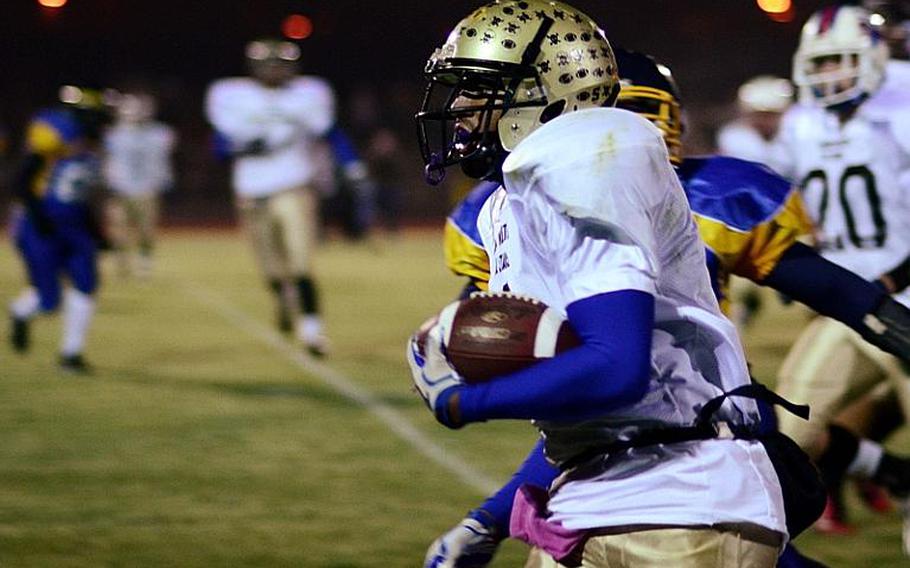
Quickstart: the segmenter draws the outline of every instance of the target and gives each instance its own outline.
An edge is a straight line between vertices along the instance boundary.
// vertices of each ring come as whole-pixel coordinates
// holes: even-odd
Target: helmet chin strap
[[[501,146],[497,140],[489,140],[480,145],[474,152],[462,159],[459,163],[463,173],[469,177],[476,179],[480,179],[502,183],[502,175],[501,168],[508,154]]]

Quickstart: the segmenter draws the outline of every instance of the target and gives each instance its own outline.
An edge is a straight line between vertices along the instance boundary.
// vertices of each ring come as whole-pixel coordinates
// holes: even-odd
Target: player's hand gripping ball
[[[534,299],[509,293],[476,293],[469,298],[446,306],[431,327],[416,334],[417,346],[427,344],[432,332],[436,340],[441,340],[445,357],[456,373],[467,383],[478,383],[515,372],[580,344],[580,340],[564,316],[557,311]]]

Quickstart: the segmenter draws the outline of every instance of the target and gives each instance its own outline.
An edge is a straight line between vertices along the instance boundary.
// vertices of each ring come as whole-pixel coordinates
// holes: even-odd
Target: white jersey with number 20
[[[781,151],[776,154],[783,161],[776,167],[802,187],[808,210],[818,228],[820,250],[826,258],[868,279],[873,279],[893,268],[910,253],[910,119],[910,92],[896,93],[889,89],[883,89],[862,105],[849,120],[842,122],[837,115],[822,108],[803,105],[794,106],[784,117],[779,138]]]

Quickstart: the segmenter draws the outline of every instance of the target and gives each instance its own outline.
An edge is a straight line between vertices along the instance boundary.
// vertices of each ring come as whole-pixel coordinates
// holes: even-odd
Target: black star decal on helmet
[[[493,33],[489,31],[485,31],[481,40],[484,43],[488,43],[495,37]]]
[[[560,66],[565,66],[569,64],[569,58],[567,54],[563,52],[557,54],[557,64]]]
[[[592,60],[596,60],[599,58],[598,51],[598,50],[594,48],[590,48],[589,47],[588,52],[590,55]]]
[[[609,48],[603,46],[600,50],[602,56],[605,57],[610,57],[611,53]]]
[[[545,11],[540,10],[536,10],[538,11],[535,11],[535,16],[538,20],[542,20],[547,18],[548,17]]]
[[[597,67],[599,68],[594,69],[593,74],[597,77],[599,78],[604,76],[605,72],[603,68]]]
[[[537,65],[538,68],[540,73],[548,73],[551,69],[551,65],[549,61],[545,60],[540,62]]]
[[[580,14],[576,13],[572,16],[572,18],[577,24],[581,24],[583,21],[583,19]]]
[[[560,43],[559,37],[557,33],[552,33],[554,34],[549,34],[547,37],[550,43],[550,45],[556,45]]]
[[[564,20],[565,20],[565,12],[564,12],[560,10],[554,10],[554,11],[553,15],[555,19]]]
[[[491,25],[495,27],[496,27],[500,26],[498,25],[503,22],[503,19],[497,16],[491,20]]]
[[[532,19],[530,15],[527,12],[523,12],[516,18],[523,23],[526,23]]]
[[[506,28],[506,32],[514,34],[516,33],[520,30],[520,26],[514,23],[509,23]]]

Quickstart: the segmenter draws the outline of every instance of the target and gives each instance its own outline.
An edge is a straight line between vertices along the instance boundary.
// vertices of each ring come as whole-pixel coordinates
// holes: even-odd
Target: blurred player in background
[[[276,299],[279,329],[287,332],[296,331],[297,337],[312,355],[323,356],[327,348],[313,268],[313,259],[318,227],[318,197],[311,185],[316,166],[311,150],[314,139],[327,133],[335,121],[334,94],[322,78],[296,75],[301,52],[296,44],[275,40],[258,40],[247,45],[246,55],[251,77],[222,79],[210,86],[206,100],[206,113],[210,122],[226,141],[233,160],[233,184],[241,216],[252,241],[257,260]]]
[[[722,127],[717,135],[717,147],[720,154],[773,166],[774,140],[778,130],[781,117],[793,101],[794,90],[790,82],[786,79],[770,76],[759,76],[749,80],[737,90],[737,104],[740,117]]]
[[[734,326],[721,316],[704,267],[704,250],[659,130],[637,114],[610,108],[620,90],[612,51],[596,25],[571,7],[557,2],[505,1],[485,6],[463,20],[431,58],[426,71],[431,83],[419,118],[428,180],[438,182],[445,166],[457,163],[468,173],[504,184],[484,202],[476,224],[489,264],[489,289],[530,295],[565,313],[584,345],[510,375],[477,385],[462,384],[438,347],[440,325],[431,326],[424,350],[412,342],[408,354],[414,380],[437,419],[451,428],[486,419],[534,418],[542,431],[548,457],[561,468],[562,477],[547,493],[524,485],[516,495],[512,527],[537,547],[529,566],[552,566],[582,557],[585,566],[610,566],[614,556],[631,566],[774,566],[786,531],[781,490],[768,455],[757,442],[733,439],[647,445],[644,439],[670,432],[694,419],[693,411],[722,392],[750,383]],[[736,399],[722,418],[738,426],[759,423],[755,401]],[[453,543],[444,541],[426,558],[429,566],[455,565],[445,557]],[[468,520],[461,534],[481,536],[491,519],[483,514]],[[588,43],[576,59],[561,53],[563,41]],[[728,521],[741,528],[725,532]]]
[[[136,274],[146,278],[151,274],[156,225],[158,220],[160,194],[173,186],[174,178],[172,155],[176,142],[176,134],[170,126],[155,120],[156,101],[149,93],[138,91],[121,93],[116,104],[116,121],[104,134],[103,172],[105,184],[111,193],[106,206],[108,235],[117,254],[118,265],[122,275]]]
[[[794,89],[788,79],[764,75],[752,78],[739,88],[737,94],[738,118],[722,127],[717,136],[717,146],[719,154],[774,166],[774,141],[782,115],[793,102]],[[733,278],[730,283],[731,319],[743,329],[752,323],[761,308],[763,300],[759,289],[745,279]]]
[[[816,13],[805,24],[794,60],[794,82],[799,89],[800,104],[791,108],[783,118],[779,140],[782,173],[801,183],[810,214],[818,227],[821,253],[829,260],[876,282],[904,305],[910,298],[910,213],[908,197],[910,174],[910,91],[882,86],[889,65],[887,46],[872,29],[872,14],[860,8],[831,6]],[[780,427],[815,457],[832,488],[846,474],[875,478],[898,496],[910,494],[910,486],[902,483],[910,472],[906,464],[883,451],[881,445],[833,419],[846,406],[885,381],[893,389],[906,417],[910,415],[910,377],[896,359],[866,345],[855,332],[829,318],[817,318],[806,328],[782,365],[778,385],[782,395],[812,402],[812,420],[800,423],[781,415]],[[888,321],[887,312],[878,319]]]
[[[95,294],[98,284],[96,253],[101,236],[89,201],[100,183],[98,143],[106,113],[104,95],[101,90],[82,86],[67,85],[60,89],[60,105],[38,112],[29,124],[26,133],[26,155],[15,184],[22,207],[13,223],[14,239],[26,266],[30,286],[10,304],[12,329],[10,339],[14,349],[23,353],[29,346],[29,324],[36,315],[56,311],[63,298],[63,331],[59,363],[63,371],[84,373],[90,370],[83,356],[86,335],[95,310]],[[64,293],[60,280],[65,274],[71,285]]]

